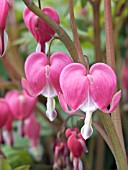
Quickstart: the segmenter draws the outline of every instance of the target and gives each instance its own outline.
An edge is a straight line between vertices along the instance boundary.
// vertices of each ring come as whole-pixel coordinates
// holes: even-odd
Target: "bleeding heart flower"
[[[99,109],[103,111],[104,112],[109,113],[113,111],[117,105],[120,99],[121,95],[121,91],[120,91],[114,95],[114,92],[116,88],[116,76],[114,72],[111,67],[106,64],[102,63],[97,63],[93,65],[90,69],[89,73],[87,73],[86,68],[81,64],[76,63],[72,63],[64,68],[61,73],[60,78],[60,84],[62,91],[59,95],[60,104],[65,111],[69,113],[72,113],[80,109],[85,112],[86,112],[85,125],[81,128],[81,133],[85,140],[91,136],[93,132],[92,125],[91,127],[92,121],[92,115],[95,110]],[[67,105],[72,109],[69,112]],[[111,106],[109,110],[107,108],[110,104],[111,102]]]
[[[32,34],[38,43],[39,43],[38,48],[39,48],[38,50],[40,49],[40,51],[44,52],[45,46],[45,42],[49,41],[55,33],[52,28],[47,25],[44,21],[37,16],[31,11],[27,8],[25,8],[23,17],[24,19],[24,21],[28,29]],[[59,17],[57,13],[53,8],[47,6],[41,10],[46,14],[54,21],[58,24],[59,24],[60,20],[59,22]],[[40,45],[40,48],[39,47]]]
[[[24,129],[25,135],[26,136],[29,138],[31,147],[34,147],[38,145],[39,143],[40,136],[41,126],[37,119],[36,118],[34,114],[31,114],[30,117],[28,117],[25,121]]]
[[[68,55],[64,53],[60,52],[57,52],[52,55],[49,60],[47,57],[44,53],[40,52],[34,52],[36,53],[32,53],[27,59],[25,63],[25,69],[26,79],[28,80],[22,79],[22,85],[23,87],[29,95],[33,96],[37,96],[40,94],[41,94],[46,97],[47,97],[47,109],[46,114],[51,121],[55,118],[57,114],[55,110],[55,102],[54,97],[61,91],[59,81],[59,77],[61,72],[64,67],[72,62]]]
[[[0,102],[0,128],[2,128],[5,124],[7,120],[10,113],[10,109],[8,104],[5,99],[2,99],[1,97]]]
[[[27,94],[25,91],[20,92],[16,90],[12,90],[8,92],[5,96],[5,98],[9,105],[11,110],[11,112],[15,119],[22,120],[26,119],[33,111],[35,107],[37,100],[36,98],[32,97],[31,97],[28,95]]]
[[[69,149],[73,156],[73,157],[77,157],[80,158],[84,149],[85,148],[86,148],[84,139],[82,138],[80,137],[82,136],[77,136],[73,134],[74,135],[71,135],[68,139],[68,140],[67,144]]]
[[[4,138],[7,143],[11,146],[13,146],[13,136],[12,131],[14,118],[11,113],[9,113],[8,118],[4,126],[3,125],[4,133]]]
[[[10,109],[8,104],[5,99],[1,98],[0,101],[0,143],[4,144],[4,140],[3,136],[2,131],[3,126],[6,124],[8,117],[10,113]]]
[[[6,48],[8,40],[8,37],[6,32],[5,31],[6,20],[11,6],[12,6],[13,0],[1,0],[0,3],[0,13],[1,11],[0,16],[0,56],[2,57],[4,55]]]
[[[66,129],[66,130],[65,134],[67,138],[73,134],[76,135],[79,133],[79,129],[77,128],[73,128],[75,127],[71,128]]]

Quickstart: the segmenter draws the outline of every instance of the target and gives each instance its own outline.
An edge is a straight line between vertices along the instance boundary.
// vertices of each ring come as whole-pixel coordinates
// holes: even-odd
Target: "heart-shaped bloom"
[[[47,25],[44,21],[37,16],[31,11],[27,8],[25,8],[23,16],[24,20],[25,23],[28,29],[34,37],[39,44],[40,47],[40,51],[44,52],[45,44],[45,42],[49,41],[55,33],[52,28]],[[60,23],[58,14],[57,13],[53,8],[47,6],[41,10],[46,14],[54,21],[58,24]]]
[[[69,113],[72,113],[80,109],[85,112],[86,112],[85,125],[81,128],[81,133],[85,139],[89,138],[92,134],[93,130],[91,126],[92,122],[92,114],[95,110],[99,109],[103,111],[104,112],[109,113],[113,111],[117,105],[120,99],[121,95],[121,91],[117,92],[114,96],[114,92],[116,88],[116,76],[114,72],[111,67],[106,64],[102,63],[97,63],[93,65],[92,66],[89,71],[89,73],[87,73],[86,69],[82,64],[76,63],[72,63],[64,68],[61,73],[60,78],[60,84],[62,91],[59,95],[60,104],[65,111]],[[69,112],[67,105],[72,109]],[[111,106],[109,110],[107,108],[110,104],[111,102]]]
[[[56,117],[55,104],[54,96],[55,97],[61,91],[59,81],[59,77],[61,72],[64,67],[72,62],[72,61],[67,54],[61,52],[57,52],[52,55],[49,60],[47,57],[44,53],[40,52],[34,52],[28,57],[25,63],[25,69],[26,79],[28,80],[22,79],[22,85],[23,87],[30,96],[37,96],[40,94],[41,94],[46,97],[47,97],[47,109],[46,114],[51,121]]]
[[[5,31],[6,21],[11,5],[12,7],[13,0],[1,0],[0,3],[0,56],[3,56],[4,55],[8,40],[8,37],[6,32]]]
[[[85,142],[85,141],[80,133],[77,135],[73,134],[69,136],[67,144],[69,149],[73,156],[74,157],[80,158],[82,154],[83,150],[86,150],[87,153]]]
[[[23,120],[27,118],[33,111],[35,107],[37,100],[36,98],[32,97],[31,97],[24,91],[20,92],[16,90],[10,90],[5,96],[5,98],[9,105],[11,110],[11,112],[14,118],[19,120]]]
[[[37,146],[39,144],[40,134],[41,126],[37,119],[36,118],[34,114],[31,114],[25,121],[24,129],[25,135],[26,136],[29,138],[31,147]]]

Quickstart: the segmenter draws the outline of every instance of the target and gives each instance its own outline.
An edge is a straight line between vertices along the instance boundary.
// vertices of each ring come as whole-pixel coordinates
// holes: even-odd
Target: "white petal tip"
[[[55,112],[54,110],[51,114],[47,109],[46,114],[50,121],[52,121],[56,118],[57,114],[56,110]]]
[[[91,136],[93,132],[93,128],[92,127],[88,128],[85,124],[81,129],[81,133],[84,139],[86,140]],[[88,151],[87,150],[87,152],[88,152]]]

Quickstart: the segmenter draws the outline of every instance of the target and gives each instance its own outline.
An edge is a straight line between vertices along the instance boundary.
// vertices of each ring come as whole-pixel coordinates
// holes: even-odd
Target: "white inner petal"
[[[36,47],[36,52],[41,52],[41,45],[38,43]]]
[[[87,139],[92,135],[93,131],[91,124],[92,124],[92,116],[93,112],[86,112],[86,117],[84,123],[85,123],[83,127],[81,129],[81,133],[84,139],[86,140]]]
[[[53,86],[47,81],[46,85],[42,92],[42,95],[46,97],[53,97],[57,96],[57,93]]]
[[[8,40],[8,36],[5,30],[4,32],[4,51],[2,55],[3,56],[4,56],[7,46]]]
[[[93,111],[97,110],[98,107],[96,105],[92,100],[88,92],[88,97],[87,98],[80,108],[82,111],[87,112],[95,112]]]
[[[50,97],[48,97],[47,100],[47,108],[46,113],[47,117],[51,120],[49,121],[52,121],[56,118],[57,114],[57,112],[55,110],[55,102],[54,98]]]

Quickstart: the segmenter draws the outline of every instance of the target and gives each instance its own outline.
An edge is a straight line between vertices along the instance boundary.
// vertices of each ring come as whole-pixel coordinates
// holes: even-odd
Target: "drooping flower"
[[[4,145],[4,140],[3,136],[2,131],[3,126],[5,125],[7,120],[10,113],[10,109],[8,104],[5,99],[1,98],[0,101],[0,143],[3,143]]]
[[[37,96],[40,94],[41,94],[46,97],[47,97],[47,109],[46,114],[51,121],[55,118],[57,114],[55,110],[55,102],[54,97],[61,91],[59,81],[59,77],[61,72],[64,67],[72,62],[68,55],[64,53],[60,52],[57,52],[52,55],[49,60],[47,57],[44,53],[40,52],[34,52],[36,53],[32,53],[27,59],[25,63],[25,69],[26,79],[28,80],[22,79],[22,85],[23,87],[29,95],[33,96]]]
[[[45,46],[45,42],[49,41],[55,33],[51,27],[47,25],[44,21],[37,16],[31,11],[27,8],[25,8],[23,16],[24,20],[25,23],[28,29],[34,37],[39,45],[38,46],[39,49],[38,50],[40,49],[40,51],[44,52]],[[57,13],[53,8],[47,6],[41,10],[46,14],[54,21],[58,24],[59,24],[60,20],[59,22],[59,17]]]
[[[5,98],[9,105],[11,110],[11,112],[14,118],[19,120],[23,120],[27,118],[33,111],[35,107],[37,100],[36,98],[32,97],[31,97],[24,91],[21,92],[17,90],[10,90],[5,96]]]
[[[10,111],[9,105],[8,104],[5,99],[2,99],[1,97],[0,102],[0,128],[2,128],[5,124],[8,118]]]
[[[25,136],[27,136],[29,138],[30,142],[30,146],[33,147],[37,146],[39,144],[40,136],[41,126],[37,119],[36,118],[34,114],[35,113],[31,114],[25,121],[25,124],[24,129],[25,127],[24,133],[25,131]]]
[[[0,19],[0,56],[2,57],[4,55],[6,48],[8,40],[8,37],[6,32],[5,31],[6,21],[11,5],[12,7],[13,0],[1,0],[0,3],[0,12],[1,10]]]
[[[11,109],[10,112],[8,116],[7,120],[4,126],[3,125],[4,134],[4,138],[7,143],[11,146],[13,146],[14,141],[13,138],[13,124],[14,118],[11,113]]]
[[[89,73],[87,73],[86,69],[82,64],[76,63],[72,63],[64,68],[61,73],[60,78],[60,84],[62,91],[59,95],[60,104],[65,111],[69,113],[72,113],[80,109],[85,112],[86,112],[85,125],[81,128],[81,133],[85,140],[86,139],[90,137],[92,135],[93,131],[91,124],[92,124],[92,115],[95,110],[99,109],[103,111],[104,112],[109,113],[113,111],[117,105],[120,99],[121,95],[121,91],[117,92],[114,96],[114,92],[116,88],[116,76],[114,72],[111,67],[106,64],[102,63],[97,63],[93,65],[90,69]],[[109,110],[107,108],[110,104],[111,102],[111,106]],[[69,111],[67,106],[68,106],[72,109]]]
[[[35,159],[37,161],[41,161],[43,152],[43,149],[41,145],[40,144],[40,138],[41,126],[34,113],[33,113],[25,120],[24,129],[25,136],[29,139],[30,143],[30,152]]]

